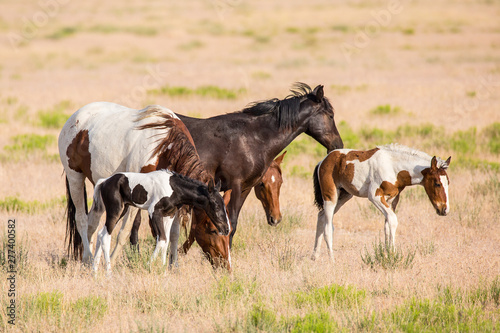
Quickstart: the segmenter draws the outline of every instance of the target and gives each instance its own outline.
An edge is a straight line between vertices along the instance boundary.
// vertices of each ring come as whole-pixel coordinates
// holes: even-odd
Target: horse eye
[[[435,185],[435,187],[441,187],[441,184],[436,182]]]
[[[215,235],[218,233],[216,229],[212,229],[214,230],[210,230],[210,234]]]

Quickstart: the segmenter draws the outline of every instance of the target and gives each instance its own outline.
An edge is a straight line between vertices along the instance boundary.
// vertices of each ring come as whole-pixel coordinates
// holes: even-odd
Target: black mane
[[[247,114],[258,116],[266,114],[273,114],[280,128],[293,128],[296,124],[298,120],[298,112],[300,109],[300,104],[305,98],[309,98],[313,91],[308,84],[297,82],[292,87],[291,94],[281,100],[276,98],[264,101],[259,101],[251,103],[244,109],[240,112]]]

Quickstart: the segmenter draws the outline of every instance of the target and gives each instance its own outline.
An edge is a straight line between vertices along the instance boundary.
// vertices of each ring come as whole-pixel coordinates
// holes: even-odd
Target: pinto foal
[[[312,260],[318,259],[319,255],[321,236],[324,235],[330,257],[333,261],[333,216],[346,202],[354,196],[367,198],[385,215],[385,243],[394,246],[396,230],[398,223],[395,211],[399,200],[399,196],[405,187],[415,185],[422,185],[438,215],[445,216],[450,210],[448,193],[449,181],[446,171],[450,163],[451,157],[444,161],[439,158],[430,156],[420,151],[398,144],[390,144],[365,151],[359,151],[348,149],[341,149],[332,151],[315,167],[314,176],[315,203],[319,209],[315,242]]]
[[[213,223],[226,223],[230,230],[230,226],[223,199],[219,193],[220,185],[214,186],[213,180],[209,182],[208,186],[200,182],[167,170],[161,170],[148,173],[117,173],[108,178],[99,180],[95,187],[93,205],[88,217],[91,223],[97,222],[106,210],[106,222],[104,227],[99,231],[93,268],[97,272],[102,250],[105,258],[107,271],[111,270],[110,257],[110,246],[111,234],[118,221],[130,206],[148,211],[151,227],[156,237],[157,243],[151,259],[155,259],[161,250],[162,261],[165,266],[167,248],[174,215],[182,205],[190,205],[203,210]]]

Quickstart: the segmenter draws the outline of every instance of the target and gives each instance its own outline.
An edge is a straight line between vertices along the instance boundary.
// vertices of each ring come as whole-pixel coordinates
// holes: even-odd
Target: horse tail
[[[67,216],[66,233],[65,242],[68,242],[67,252],[69,257],[72,257],[76,260],[81,260],[83,252],[83,245],[81,237],[77,229],[76,222],[76,208],[73,201],[71,196],[68,178],[66,176],[66,187],[67,209]],[[84,193],[86,214],[88,211],[86,200],[87,196],[85,184],[84,185]]]
[[[313,177],[314,187],[314,191],[315,197],[314,202],[320,211],[322,211],[324,202],[321,190],[318,171],[321,164],[322,163],[318,163],[314,170]]]

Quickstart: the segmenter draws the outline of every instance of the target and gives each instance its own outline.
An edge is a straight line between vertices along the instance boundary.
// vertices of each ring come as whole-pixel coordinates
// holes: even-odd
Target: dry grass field
[[[500,20],[499,0],[423,1],[388,0],[296,1],[201,0],[197,1],[120,1],[18,0],[0,1],[0,123],[0,247],[8,254],[7,219],[15,218],[17,268],[15,288],[15,325],[9,324],[10,287],[7,258],[0,254],[0,332],[166,332],[291,331],[295,332],[364,331],[411,331],[477,332],[500,331]],[[142,256],[127,251],[109,279],[101,272],[95,279],[86,267],[67,259],[65,252],[65,195],[63,171],[57,153],[57,135],[68,116],[82,106],[93,101],[111,101],[138,108],[154,103],[191,116],[206,117],[239,110],[252,101],[286,96],[293,81],[325,85],[325,93],[336,109],[336,121],[346,147],[359,149],[396,141],[444,158],[451,155],[450,180],[451,213],[445,217],[437,216],[421,187],[404,190],[398,212],[397,253],[369,265],[364,262],[375,257],[379,240],[383,238],[383,217],[366,200],[352,199],[334,218],[335,265],[330,264],[324,246],[320,261],[310,261],[315,232],[317,209],[313,206],[312,169],[327,151],[304,135],[291,144],[285,159],[281,205],[284,218],[278,227],[267,226],[263,210],[252,193],[242,210],[233,248],[233,274],[213,270],[197,246],[179,260],[179,268],[170,271],[158,264],[146,265],[153,242],[146,224],[141,228]]]

